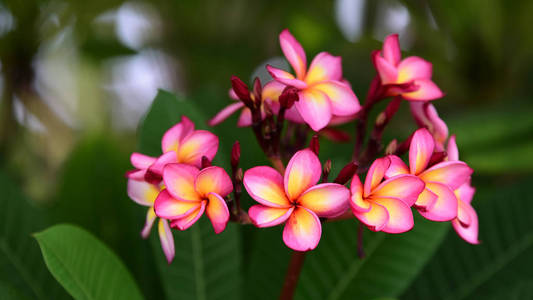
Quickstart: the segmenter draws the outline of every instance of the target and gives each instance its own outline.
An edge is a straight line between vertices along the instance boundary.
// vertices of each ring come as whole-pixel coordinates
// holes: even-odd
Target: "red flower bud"
[[[239,78],[238,77],[233,75],[231,78],[231,82],[233,90],[238,97],[246,106],[251,107],[252,107],[253,103],[252,98],[251,100],[249,89],[247,85]]]
[[[201,165],[202,165],[202,169],[205,168],[209,167],[211,166],[211,162],[206,156],[202,156]]]
[[[319,150],[320,148],[318,134],[317,136],[316,134],[312,136],[309,147],[318,157],[319,154]]]
[[[239,141],[235,141],[235,142],[233,145],[231,152],[231,165],[233,169],[236,169],[239,163],[240,159],[241,152],[240,145]]]
[[[342,184],[346,184],[353,176],[356,173],[358,166],[355,162],[351,162],[344,166],[343,168],[339,173],[337,177],[334,181],[334,183]]]
[[[289,109],[294,103],[295,102],[299,100],[298,91],[299,90],[291,86],[287,86],[283,91],[279,97],[280,106],[286,109]]]

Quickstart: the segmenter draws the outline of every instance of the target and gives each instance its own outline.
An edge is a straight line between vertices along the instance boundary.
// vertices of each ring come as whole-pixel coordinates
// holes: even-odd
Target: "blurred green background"
[[[280,231],[230,227],[229,233],[213,239],[207,223],[196,226],[199,236],[208,240],[201,250],[189,247],[187,234],[177,235],[176,252],[193,253],[232,244],[201,268],[204,274],[218,274],[201,282],[206,289],[218,287],[220,292],[199,293],[198,277],[189,284],[180,283],[180,258],[170,268],[164,264],[156,238],[150,243],[139,238],[145,211],[127,198],[124,172],[129,169],[129,153],[140,150],[156,155],[157,147],[136,133],[159,88],[171,91],[190,102],[208,119],[228,103],[229,77],[234,74],[249,82],[256,75],[265,78],[264,63],[284,65],[277,37],[281,30],[288,27],[305,48],[309,60],[320,50],[343,56],[343,72],[362,102],[374,73],[369,52],[380,48],[382,39],[390,33],[399,33],[404,55],[418,55],[434,63],[434,80],[447,95],[434,103],[452,133],[457,135],[461,158],[475,169],[473,183],[478,190],[473,202],[480,219],[480,246],[470,246],[457,237],[448,224],[432,224],[416,219],[421,231],[392,237],[366,232],[368,260],[357,260],[355,249],[356,223],[352,221],[325,226],[321,246],[308,257],[296,296],[300,299],[376,299],[383,297],[410,299],[503,299],[533,299],[533,197],[529,191],[533,174],[533,30],[531,26],[532,1],[477,0],[419,1],[373,0],[299,1],[247,1],[243,0],[155,1],[0,1],[0,227],[0,294],[20,298],[62,299],[66,294],[45,269],[38,247],[30,234],[57,223],[72,222],[92,232],[118,254],[135,278],[147,299],[201,298],[212,299],[240,295],[262,299],[277,298],[289,251],[282,245]],[[239,139],[243,145],[243,168],[265,162],[248,129],[235,129],[236,116],[215,129],[223,138],[217,159],[224,164],[233,140]],[[384,136],[386,141],[406,138],[415,128],[405,103]],[[334,146],[324,140],[320,159],[333,158],[335,171],[349,160],[351,145]],[[159,132],[178,120],[183,111],[175,107],[176,115],[156,122]],[[242,277],[228,286],[228,269]],[[234,268],[221,268],[217,260],[229,261]],[[342,127],[353,136],[353,124]],[[196,271],[197,265],[185,266]]]

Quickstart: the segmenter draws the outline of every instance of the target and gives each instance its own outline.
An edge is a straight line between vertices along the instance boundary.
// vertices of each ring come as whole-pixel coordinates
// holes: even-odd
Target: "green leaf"
[[[19,299],[23,298],[34,299],[64,299],[68,296],[61,287],[48,272],[40,254],[38,246],[29,235],[37,230],[41,230],[46,223],[45,212],[31,205],[26,197],[17,189],[16,184],[11,178],[0,171],[0,188],[2,194],[0,198],[0,271],[0,298],[14,298]]]
[[[174,260],[169,266],[163,256],[157,235],[153,233],[151,239],[164,288],[168,299],[239,299],[242,286],[240,232],[238,226],[230,223],[223,233],[216,235],[209,221],[204,216],[187,231],[181,232],[174,231],[176,254]],[[179,98],[168,92],[160,90],[139,130],[139,150],[143,153],[150,155],[161,155],[160,140],[166,130],[180,121],[183,115],[189,117],[195,124],[197,128],[205,128],[206,119],[193,102]],[[227,159],[219,159],[225,154],[219,150],[215,162],[225,163]]]
[[[532,291],[533,274],[530,269],[533,264],[533,221],[531,214],[533,207],[530,190],[532,176],[519,181],[505,184],[503,180],[498,180],[496,186],[492,182],[478,187],[478,191],[473,200],[473,206],[478,212],[481,244],[477,245],[470,245],[459,238],[454,232],[450,232],[441,248],[405,294],[402,299],[426,298],[441,299],[531,299]]]
[[[48,269],[67,291],[76,299],[143,299],[139,289],[129,272],[117,256],[106,246],[90,233],[76,226],[62,224],[54,226],[34,235],[38,242]]]
[[[422,218],[415,211],[415,228],[406,234],[395,235],[365,231],[364,242],[366,257],[362,260],[357,257],[357,223],[353,220],[324,224],[320,245],[307,255],[296,292],[296,299],[372,299],[380,297],[398,297],[415,277],[435,251],[449,228],[449,224],[430,222]],[[246,283],[248,298],[259,299],[272,299],[279,296],[290,249],[281,245],[281,231],[262,232],[255,241],[247,277],[250,281]]]

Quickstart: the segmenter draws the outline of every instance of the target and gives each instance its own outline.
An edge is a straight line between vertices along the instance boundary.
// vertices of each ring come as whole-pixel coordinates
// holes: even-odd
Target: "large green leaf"
[[[215,235],[211,226],[204,215],[199,222],[186,231],[182,232],[175,231],[174,236],[176,248],[176,255],[174,261],[168,266],[162,254],[157,236],[153,234],[152,241],[161,277],[168,299],[239,299],[242,286],[240,233],[238,226],[229,225],[223,233]],[[139,145],[139,150],[143,153],[151,155],[160,155],[161,151],[160,144],[161,137],[166,130],[181,120],[181,116],[185,115],[193,121],[197,128],[204,128],[207,120],[196,107],[194,102],[181,99],[166,91],[159,91],[150,110],[140,128]],[[224,153],[219,151],[214,162],[224,165],[226,159],[220,159]]]
[[[296,299],[371,299],[383,296],[392,297],[400,295],[418,273],[437,248],[450,224],[430,222],[417,215],[415,219],[415,228],[406,234],[394,235],[365,231],[364,240],[366,257],[362,260],[357,257],[357,223],[352,220],[324,224],[321,241],[316,250],[308,253],[304,265],[296,293]],[[279,295],[290,250],[281,245],[281,231],[260,232],[255,240],[248,272],[246,285],[249,298],[260,299],[273,299]]]
[[[403,299],[531,299],[532,295],[531,283],[533,282],[533,220],[531,216],[533,209],[533,203],[530,190],[532,176],[517,182],[505,183],[500,179],[496,185],[480,185],[472,205],[478,210],[481,245],[470,245],[460,239],[454,232],[450,232],[443,245],[406,293]]]
[[[125,147],[126,143],[120,137],[107,134],[92,134],[79,141],[64,164],[59,175],[57,191],[51,211],[54,223],[70,223],[81,227],[92,233],[115,252],[128,267],[138,283],[144,295],[150,298],[163,298],[163,293],[155,261],[151,255],[152,251],[150,244],[140,238],[140,232],[145,221],[146,209],[141,208],[128,198],[126,191],[127,180],[123,175],[125,171],[132,168],[128,158],[133,146]]]
[[[40,245],[46,265],[52,274],[75,299],[143,299],[139,289],[128,270],[114,253],[90,233],[76,226],[63,224],[54,226],[34,235]]]
[[[0,198],[0,271],[0,298],[5,299],[15,298],[42,299],[64,299],[68,296],[61,287],[48,272],[40,254],[38,246],[31,237],[31,233],[42,229],[46,222],[43,211],[31,205],[26,197],[18,190],[14,181],[2,172],[0,172],[0,189],[2,194]]]

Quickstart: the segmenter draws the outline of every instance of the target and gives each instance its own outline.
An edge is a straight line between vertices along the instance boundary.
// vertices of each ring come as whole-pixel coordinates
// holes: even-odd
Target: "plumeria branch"
[[[357,235],[357,256],[364,258],[363,238],[365,227],[372,231],[396,234],[411,230],[414,225],[413,208],[426,219],[441,222],[451,222],[457,233],[468,243],[478,244],[478,216],[470,203],[475,190],[470,183],[473,170],[460,160],[454,135],[449,138],[447,126],[429,101],[440,98],[444,95],[431,79],[432,64],[418,57],[402,58],[397,34],[386,37],[382,50],[372,52],[372,60],[378,73],[372,81],[363,107],[342,75],[341,58],[325,52],[319,53],[308,66],[305,51],[287,29],[280,34],[280,45],[295,74],[267,65],[273,80],[263,85],[256,77],[251,88],[234,75],[231,79],[230,97],[238,102],[229,105],[208,122],[214,126],[241,109],[238,126],[251,128],[260,147],[273,166],[255,166],[243,172],[239,165],[241,150],[239,142],[235,142],[231,151],[231,176],[212,162],[218,150],[219,138],[207,130],[196,130],[193,122],[183,115],[181,122],[166,131],[162,139],[162,153],[158,158],[136,153],[132,154],[131,161],[136,170],[127,172],[129,197],[139,204],[147,207],[146,223],[141,234],[145,239],[157,218],[162,249],[169,264],[175,255],[172,229],[187,230],[204,214],[209,218],[216,234],[223,232],[229,221],[241,224],[252,224],[259,228],[283,225],[283,242],[293,250],[280,298],[292,300],[307,252],[317,248],[321,237],[323,223],[355,218],[358,222]],[[337,142],[346,139],[339,130],[329,127],[356,119],[356,135],[351,162],[345,165],[334,180],[330,182],[332,162],[329,158],[322,164],[318,157],[320,149],[319,136],[328,137]],[[383,133],[403,102],[408,102],[415,122],[420,127],[404,141],[392,140],[383,152]],[[366,136],[368,117],[375,104],[387,98],[392,98],[384,110],[378,114],[370,135]],[[241,206],[242,187],[257,202],[246,211]],[[408,166],[399,156],[408,153]],[[314,132],[307,147],[310,132]]]

